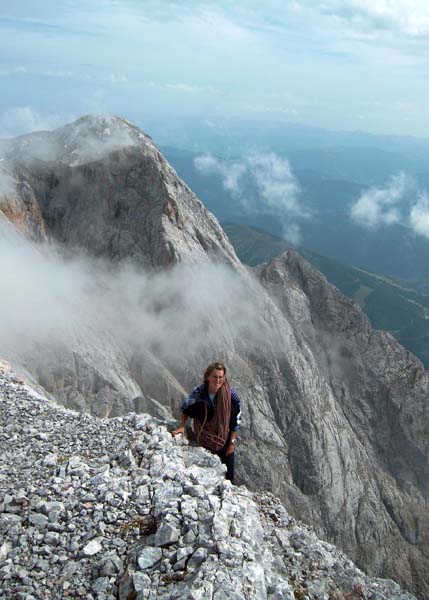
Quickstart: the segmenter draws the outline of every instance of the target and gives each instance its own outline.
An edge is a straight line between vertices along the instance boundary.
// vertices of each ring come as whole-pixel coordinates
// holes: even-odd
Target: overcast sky
[[[0,0],[0,136],[13,135],[40,128],[51,128],[87,113],[114,113],[129,119],[144,128],[146,122],[166,116],[179,118],[190,115],[212,119],[222,116],[261,120],[283,120],[332,129],[429,136],[429,2],[425,0],[264,0],[205,1],[101,0]]]

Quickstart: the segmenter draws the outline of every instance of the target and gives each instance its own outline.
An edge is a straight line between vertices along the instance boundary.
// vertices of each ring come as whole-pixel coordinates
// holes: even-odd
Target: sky
[[[258,121],[284,121],[342,131],[364,131],[372,133],[429,136],[427,109],[429,102],[429,3],[425,0],[266,0],[260,3],[253,0],[194,0],[178,2],[146,0],[20,0],[1,0],[0,9],[0,137],[12,136],[36,129],[50,129],[88,113],[120,115],[142,127],[152,122],[164,120],[237,118]]]

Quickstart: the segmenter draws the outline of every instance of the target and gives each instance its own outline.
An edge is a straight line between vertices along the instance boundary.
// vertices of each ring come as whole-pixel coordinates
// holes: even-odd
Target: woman
[[[184,434],[186,422],[189,416],[194,419],[194,428],[198,443],[220,457],[221,461],[227,468],[226,478],[232,482],[234,477],[234,470],[236,433],[241,423],[240,399],[234,389],[230,387],[226,377],[226,369],[223,363],[215,362],[208,366],[205,372],[202,385],[195,387],[183,403],[181,408],[182,412],[179,426],[171,435]]]

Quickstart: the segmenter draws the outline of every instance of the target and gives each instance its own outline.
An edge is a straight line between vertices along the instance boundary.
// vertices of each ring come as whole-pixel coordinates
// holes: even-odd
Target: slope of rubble
[[[222,600],[267,599],[274,600],[303,598],[332,600],[347,599],[413,599],[392,581],[368,578],[333,546],[319,540],[309,528],[290,517],[278,500],[269,494],[254,494],[243,487],[235,487],[224,479],[224,468],[217,459],[202,449],[189,446],[186,440],[173,439],[163,424],[149,416],[132,414],[108,420],[74,412],[58,406],[31,390],[6,369],[0,369],[0,598],[20,600],[74,598],[107,600],[156,599]]]

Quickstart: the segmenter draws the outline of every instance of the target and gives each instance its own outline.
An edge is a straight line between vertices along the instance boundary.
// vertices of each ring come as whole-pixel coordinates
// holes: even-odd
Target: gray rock
[[[35,526],[37,529],[41,530],[45,529],[49,521],[48,517],[42,514],[36,513],[30,513],[28,520],[30,524]]]
[[[122,559],[118,556],[116,552],[113,552],[103,557],[102,561],[98,565],[99,571],[101,575],[106,576],[115,576],[123,571],[123,563]]]
[[[154,541],[154,545],[161,547],[168,546],[177,542],[180,538],[180,530],[178,527],[165,522],[164,521],[158,529],[155,535]]]
[[[102,550],[102,546],[100,542],[97,540],[92,540],[86,544],[83,548],[81,553],[85,556],[92,556],[96,554]]]
[[[146,547],[139,555],[137,561],[138,565],[140,569],[144,570],[148,569],[152,567],[156,564],[159,563],[162,557],[162,550],[159,548]]]
[[[149,590],[152,584],[150,577],[146,574],[141,572],[134,572],[132,576],[133,585],[136,592],[144,592]]]
[[[108,594],[111,590],[112,587],[111,584],[109,577],[98,577],[94,582],[91,587],[91,591],[92,591],[96,594],[99,599],[101,594]]]

